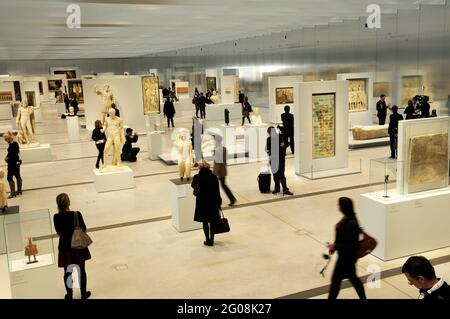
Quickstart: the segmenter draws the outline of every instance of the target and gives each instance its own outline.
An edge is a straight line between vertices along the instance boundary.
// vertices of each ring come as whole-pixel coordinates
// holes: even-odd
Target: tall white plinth
[[[23,163],[49,162],[53,161],[52,160],[51,148],[50,144],[41,144],[37,147],[29,147],[29,148],[22,146],[20,146],[20,156],[22,160]]]
[[[169,201],[171,202],[172,225],[178,232],[182,232],[194,230],[202,228],[202,224],[194,221],[195,203],[195,197],[193,194],[193,190],[190,185],[193,179],[181,181],[177,179],[170,180],[171,185],[171,189]]]
[[[221,124],[219,127],[222,133],[222,137],[223,145],[227,147],[234,146],[236,143],[236,130],[237,126],[233,124],[225,125],[227,124]]]
[[[132,169],[127,166],[123,166],[120,170],[108,172],[102,172],[98,169],[93,169],[94,175],[94,185],[98,193],[114,191],[135,188],[134,175]]]
[[[64,114],[66,114],[66,112],[65,103],[56,103],[56,108],[58,117],[59,117]]]
[[[383,193],[367,194],[360,194],[359,222],[367,233],[374,237],[379,242],[376,248],[371,254],[383,260],[389,260],[450,246],[450,216],[449,212],[450,202],[450,187],[445,189],[412,194],[404,196],[395,195],[395,193],[389,194],[390,198],[383,198]]]
[[[148,156],[149,159],[154,160],[159,160],[159,156],[162,152],[163,137],[164,131],[153,131],[155,132],[151,132],[147,133]]]
[[[265,149],[267,137],[267,132],[268,124],[264,123],[259,124],[244,124],[245,132],[246,147],[246,151],[250,155],[248,155],[250,159],[262,159],[267,157],[267,153],[266,153]]]
[[[78,141],[80,140],[79,125],[79,121],[78,116],[70,116],[66,117],[68,133],[68,137],[69,141]]]
[[[10,120],[12,117],[12,113],[11,106],[8,102],[8,104],[0,104],[0,120]]]

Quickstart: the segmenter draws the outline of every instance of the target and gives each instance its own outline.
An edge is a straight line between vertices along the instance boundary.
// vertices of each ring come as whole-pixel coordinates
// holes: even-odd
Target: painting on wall
[[[2,104],[9,103],[13,101],[13,93],[10,91],[1,91],[0,94],[0,104]]]
[[[27,91],[25,92],[27,101],[29,106],[37,107],[36,106],[36,99],[35,92],[33,91]]]
[[[294,99],[293,97],[294,93],[293,91],[293,87],[286,87],[282,88],[276,88],[276,103],[277,105],[284,104],[290,104],[294,103]]]
[[[159,82],[158,77],[152,76],[144,76],[142,79],[143,104],[144,114],[148,114],[159,113],[160,111],[159,88]]]
[[[49,91],[52,92],[56,91],[62,87],[62,80],[48,80],[48,83]]]
[[[40,95],[44,95],[43,84],[41,81],[39,82],[38,83]]]
[[[239,78],[238,76],[234,76],[233,81],[234,79],[234,101],[235,103],[239,103]]]
[[[78,68],[74,67],[51,67],[50,69],[50,73],[56,75],[65,75],[66,77],[66,79],[76,79],[78,74],[77,75]]]
[[[207,90],[212,90],[210,91],[217,90],[216,83],[216,77],[206,77],[206,80]]]
[[[313,133],[312,156],[313,159],[317,159],[333,157],[335,156],[335,93],[327,93],[323,94],[312,94],[312,127]]]
[[[411,100],[414,96],[422,94],[422,76],[405,76],[403,77],[402,78],[402,90],[401,94],[402,98],[401,100],[402,106],[406,106],[409,100]]]
[[[14,88],[15,100],[18,101],[22,101],[21,92],[20,81],[15,81],[13,82]]]
[[[363,112],[368,110],[368,104],[367,83],[367,79],[349,79],[349,112]]]
[[[176,92],[177,96],[179,94],[188,94],[189,92],[189,91],[188,87],[178,87],[176,88]]]
[[[412,137],[409,143],[409,154],[408,152],[409,163],[407,175],[408,188],[410,193],[413,192],[424,191],[448,186],[449,167],[448,148],[448,133],[440,133],[438,134],[434,134]]]
[[[72,99],[76,96],[79,103],[84,103],[84,96],[83,91],[82,80],[69,80],[68,83],[68,94],[70,99]]]
[[[388,99],[390,97],[391,93],[391,83],[389,82],[374,82],[373,87],[373,97],[379,98],[382,94],[386,95],[386,99]]]

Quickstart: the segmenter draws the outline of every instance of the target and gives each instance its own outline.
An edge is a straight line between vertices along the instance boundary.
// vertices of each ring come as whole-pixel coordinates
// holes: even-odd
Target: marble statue
[[[260,124],[262,123],[262,119],[260,113],[260,109],[258,107],[254,107],[253,110],[251,117],[251,123],[254,124]]]
[[[28,237],[28,244],[29,245],[25,246],[25,256],[29,257],[28,258],[28,260],[27,264],[35,263],[39,261],[36,260],[36,254],[38,254],[38,250],[36,244],[33,244],[32,242],[32,238],[30,237]],[[32,262],[31,257],[32,255],[34,259]]]
[[[213,94],[210,98],[211,101],[215,104],[219,104],[220,97],[214,89]]]
[[[187,138],[187,132],[183,131],[179,134],[178,140],[176,141],[176,145],[178,153],[178,164],[180,180],[181,180],[185,177],[189,180],[191,176],[191,168],[193,164],[192,148],[192,144],[191,140]]]
[[[5,213],[8,203],[8,201],[6,192],[6,188],[4,183],[3,180],[5,173],[3,169],[0,169],[0,207],[3,213],[4,211]]]
[[[105,121],[105,119],[110,109],[112,104],[115,103],[114,97],[109,85],[105,84],[103,90],[98,90],[96,86],[94,89],[95,93],[102,96],[102,103],[100,111],[102,113],[103,117],[103,124]]]
[[[18,130],[18,140],[19,144],[23,147],[36,147],[40,145],[35,139],[36,130],[35,127],[35,123],[34,110],[39,108],[37,107],[32,107],[28,105],[27,101],[23,101],[20,106],[18,110],[16,119],[16,123]]]
[[[68,116],[72,117],[75,116],[74,107],[70,106],[69,108],[69,112]]]
[[[104,126],[102,131],[106,134],[107,139],[104,150],[104,158],[102,167],[101,171],[105,171],[107,167],[107,163],[109,154],[111,148],[113,148],[113,154],[112,167],[122,167],[121,154],[122,147],[125,142],[125,138],[123,124],[123,120],[115,115],[115,111],[112,107],[109,110],[109,116],[105,120]]]

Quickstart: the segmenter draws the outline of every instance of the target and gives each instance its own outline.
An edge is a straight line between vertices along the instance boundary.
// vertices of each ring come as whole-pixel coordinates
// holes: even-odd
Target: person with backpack
[[[355,214],[352,200],[347,197],[340,197],[338,201],[339,210],[343,214],[343,218],[336,224],[336,235],[334,243],[327,246],[331,255],[337,250],[338,258],[333,272],[328,299],[336,299],[339,293],[342,280],[348,278],[355,289],[360,299],[366,299],[364,287],[361,281],[357,276],[356,271],[356,264],[358,257],[358,252],[360,244],[359,237],[361,230]]]

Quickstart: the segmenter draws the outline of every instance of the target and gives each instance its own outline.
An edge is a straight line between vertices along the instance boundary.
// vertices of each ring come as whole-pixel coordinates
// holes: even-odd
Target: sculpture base
[[[52,157],[50,144],[41,144],[40,146],[38,142],[36,147],[31,147],[29,146],[33,144],[28,144],[28,145],[24,147],[24,145],[20,145],[20,156],[22,160],[23,163],[49,162],[53,161],[52,160]]]
[[[30,261],[25,264],[31,264],[36,263],[39,261],[37,260],[33,260],[35,261]]]
[[[98,193],[128,189],[135,187],[134,180],[134,175],[132,170],[127,166],[116,167],[114,166],[109,166],[101,171],[97,169],[93,169],[94,175],[94,185]]]
[[[69,141],[78,141],[80,140],[79,127],[79,123],[78,116],[69,116],[65,118],[67,123],[68,137]]]
[[[36,148],[40,147],[40,143],[38,142],[31,142],[33,143],[25,144],[18,144],[20,145],[20,149],[27,149]]]

